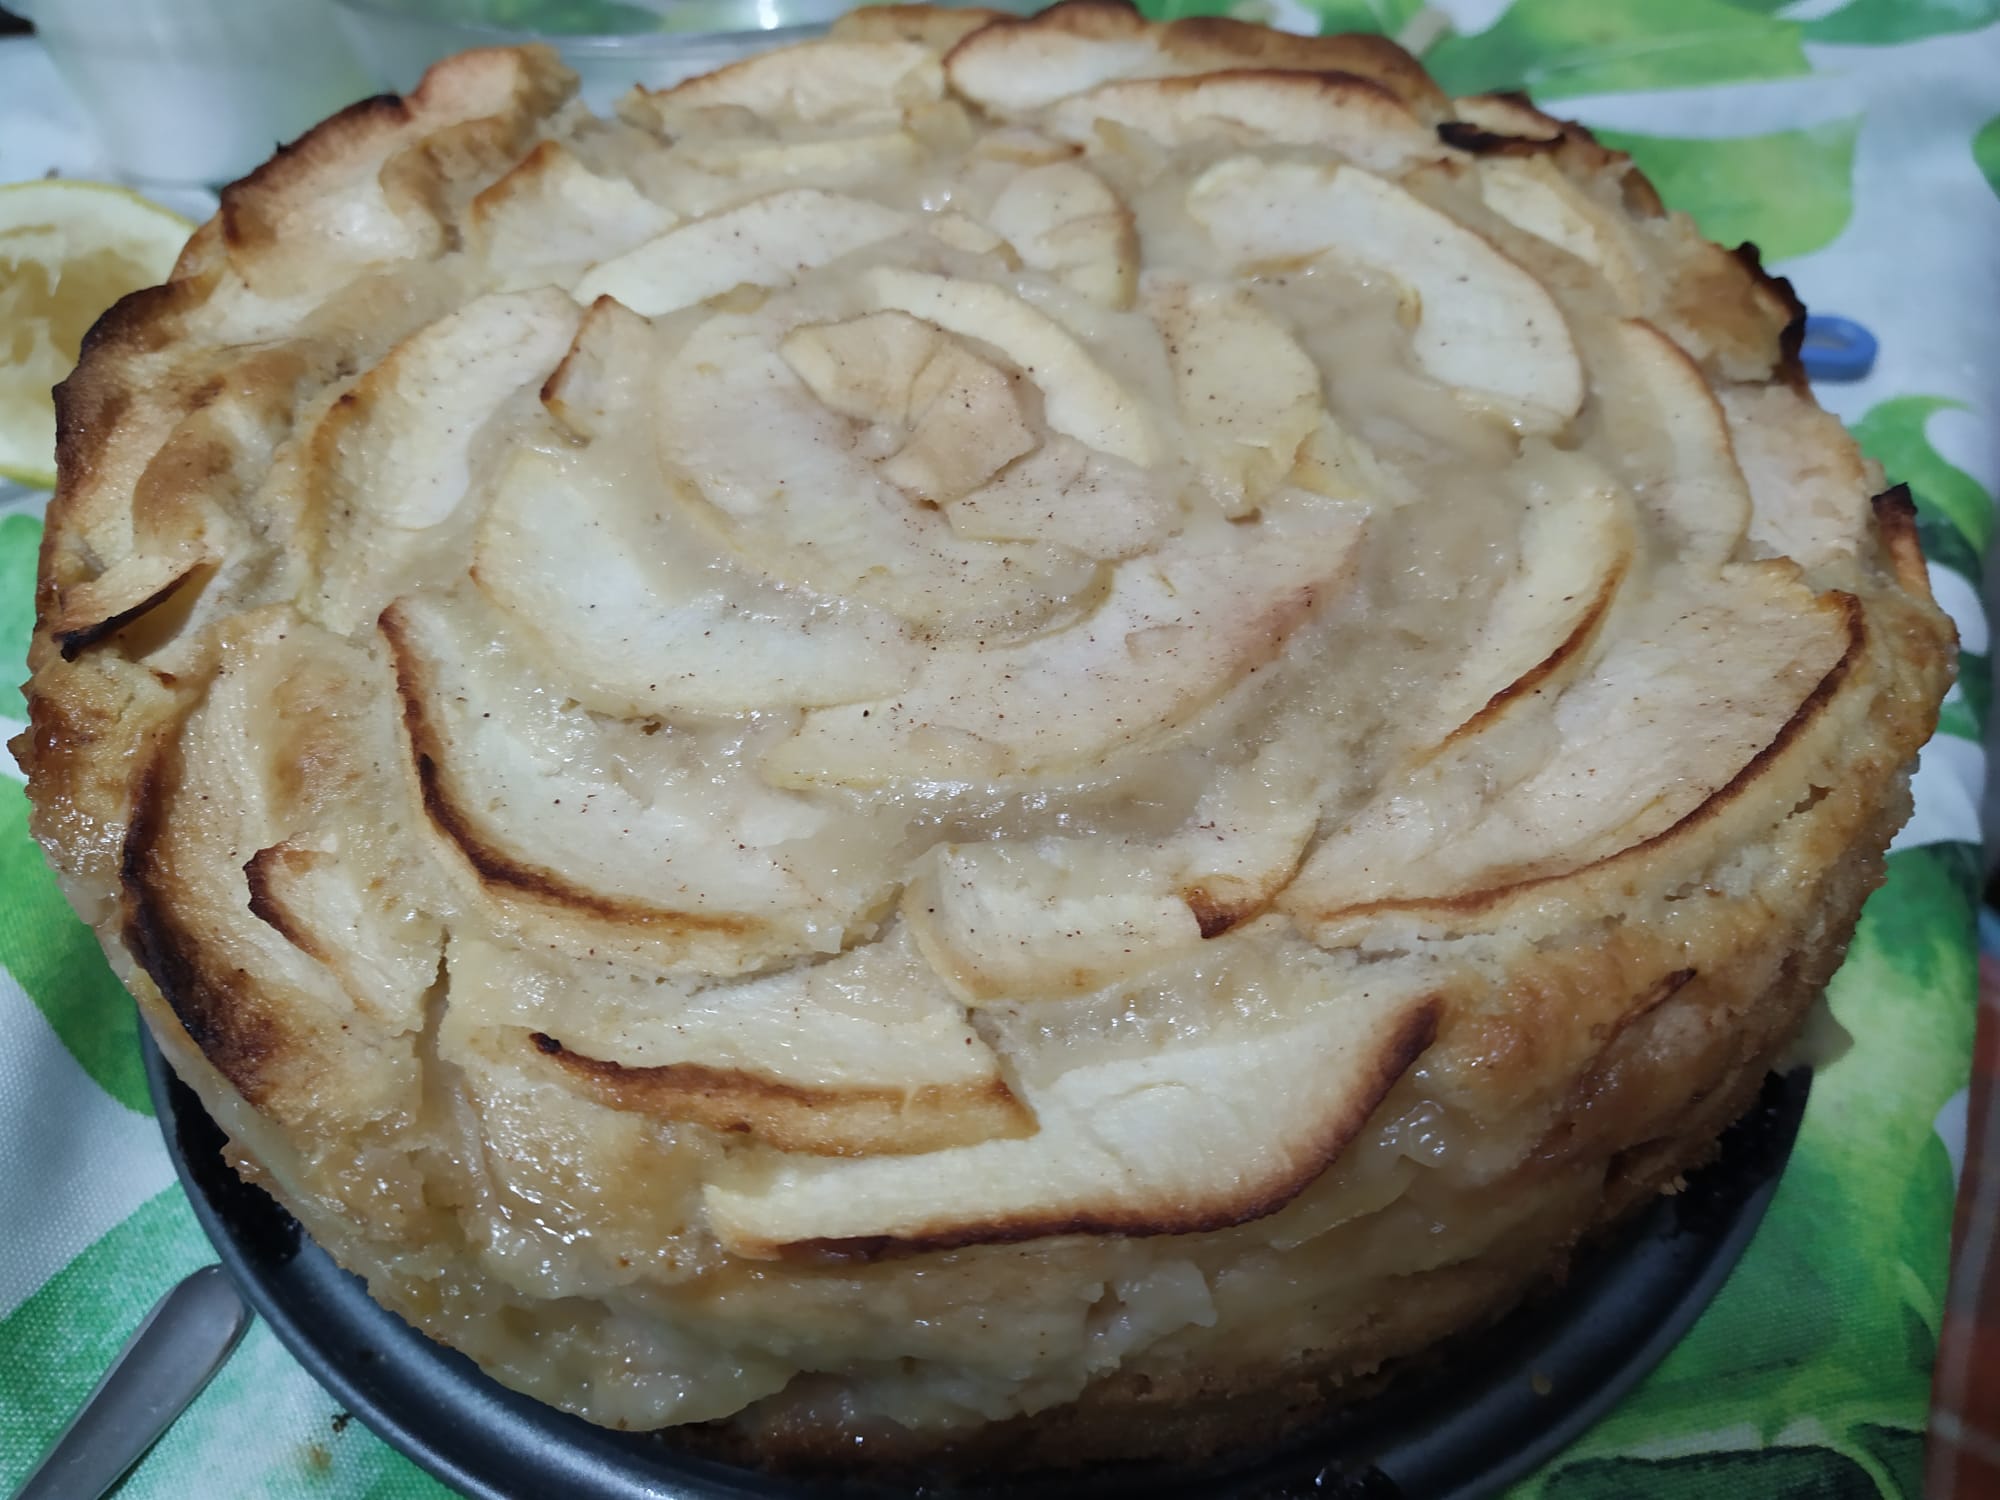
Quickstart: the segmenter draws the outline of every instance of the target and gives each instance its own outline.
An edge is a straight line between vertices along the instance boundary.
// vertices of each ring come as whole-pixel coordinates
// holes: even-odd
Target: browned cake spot
[[[1281,1179],[1243,1182],[1236,1197],[1193,1204],[1167,1203],[1116,1211],[1082,1211],[1061,1216],[994,1219],[912,1235],[798,1241],[780,1247],[783,1258],[808,1261],[877,1260],[980,1245],[1004,1245],[1045,1238],[1079,1235],[1111,1235],[1137,1238],[1210,1232],[1262,1219],[1284,1207],[1325,1171],[1361,1130],[1380,1101],[1435,1040],[1444,1007],[1441,999],[1433,998],[1410,1007],[1394,1027],[1380,1037],[1365,1079],[1321,1123],[1318,1137]]]
[[[871,1086],[807,1087],[742,1071],[688,1063],[634,1067],[586,1056],[537,1031],[530,1038],[537,1050],[586,1083],[597,1098],[611,1107],[704,1126],[728,1134],[752,1135],[778,1149],[827,1156],[919,1153],[982,1140],[1025,1136],[1033,1132],[1034,1120],[1003,1080],[957,1086],[926,1085],[909,1091]]]
[[[1469,122],[1453,120],[1440,123],[1436,128],[1438,136],[1445,144],[1475,155],[1526,156],[1545,154],[1559,147],[1563,139],[1559,134],[1543,137],[1530,137],[1502,134],[1487,130]]]
[[[435,827],[455,845],[482,882],[501,891],[573,909],[616,923],[667,932],[743,933],[752,926],[751,919],[735,915],[663,908],[613,898],[578,886],[554,872],[522,860],[497,845],[480,828],[458,798],[443,767],[442,740],[428,718],[429,690],[394,607],[384,612],[377,625],[394,653],[396,678],[408,743],[425,810]]]
[[[134,802],[121,875],[124,893],[122,935],[126,947],[157,988],[195,1045],[248,1101],[258,1103],[273,1084],[273,1065],[286,1054],[289,1041],[284,1024],[270,1014],[265,998],[243,983],[243,974],[209,966],[197,938],[180,919],[175,901],[159,887],[172,888],[171,870],[162,870],[157,843],[172,799],[171,780],[160,758],[143,774]]]

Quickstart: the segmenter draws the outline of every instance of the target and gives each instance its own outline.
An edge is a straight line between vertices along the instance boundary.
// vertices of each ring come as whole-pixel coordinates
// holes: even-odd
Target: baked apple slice
[[[1409,290],[1414,310],[1413,352],[1420,368],[1447,385],[1494,399],[1528,431],[1555,431],[1574,417],[1583,400],[1583,372],[1565,319],[1545,287],[1479,235],[1384,179],[1353,166],[1238,157],[1216,164],[1195,181],[1187,194],[1187,208],[1227,259],[1239,269],[1310,262],[1328,254],[1394,280]]]
[[[594,266],[578,283],[573,296],[584,305],[609,295],[641,315],[657,316],[699,303],[740,285],[787,286],[798,274],[902,232],[913,224],[910,216],[866,199],[810,188],[781,190],[674,228],[635,249]]]

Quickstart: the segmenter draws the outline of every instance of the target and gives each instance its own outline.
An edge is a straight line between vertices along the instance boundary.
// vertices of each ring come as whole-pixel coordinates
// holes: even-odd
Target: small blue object
[[[1808,316],[1800,353],[1806,373],[1810,379],[1837,382],[1859,381],[1867,377],[1872,369],[1878,350],[1877,340],[1865,327],[1851,320],[1835,316]]]

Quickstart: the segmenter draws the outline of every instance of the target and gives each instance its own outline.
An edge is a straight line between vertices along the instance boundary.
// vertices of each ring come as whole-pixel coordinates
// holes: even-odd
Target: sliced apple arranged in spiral
[[[543,289],[481,297],[409,336],[330,407],[312,434],[314,489],[309,501],[325,520],[327,540],[321,551],[318,610],[324,623],[343,631],[366,623],[402,570],[432,544],[468,498],[480,460],[480,437],[497,410],[541,382],[562,357],[581,322],[578,308],[558,290]]]
[[[1260,915],[1290,879],[1319,820],[1318,769],[1292,746],[1275,746],[1244,762],[1220,769],[1180,828],[1154,838],[1052,837],[941,846],[907,891],[900,909],[920,950],[952,991],[970,1005],[1006,1004],[1085,994],[1160,966]]]
[[[1542,155],[1498,156],[1481,161],[1476,170],[1478,190],[1486,206],[1513,224],[1571,254],[1600,271],[1627,313],[1637,313],[1644,304],[1642,260],[1630,221],[1612,211]]]
[[[900,422],[870,424],[866,442],[857,442],[857,418],[825,403],[786,357],[786,348],[832,397],[852,410],[888,410],[879,402],[897,402],[907,416],[911,387],[885,395],[877,372],[841,367],[833,347],[851,339],[877,339],[898,325],[883,323],[828,335],[777,310],[750,316],[722,314],[698,327],[660,368],[652,427],[666,481],[656,500],[706,535],[735,567],[808,594],[889,612],[926,637],[988,639],[1037,630],[1101,592],[1101,565],[1069,548],[1034,540],[997,544],[959,535],[944,512],[897,486],[886,471],[896,454],[910,452],[896,471],[907,481],[946,482],[972,459]],[[933,430],[948,432],[958,418],[933,399]],[[970,380],[978,373],[953,356],[943,366]]]
[[[920,44],[897,39],[857,40],[833,38],[809,44],[764,52],[661,91],[641,93],[635,109],[672,134],[682,125],[700,126],[707,113],[739,111],[765,121],[821,126],[878,119],[898,119],[909,107],[938,99],[943,91],[943,74],[934,50]]]
[[[1672,340],[1646,321],[1628,320],[1611,324],[1588,351],[1603,368],[1599,417],[1618,465],[1647,520],[1692,567],[1715,569],[1731,558],[1749,529],[1752,497],[1736,458],[1725,414],[1696,365]]]
[[[699,1125],[788,1151],[829,1156],[919,1152],[1029,1134],[1034,1122],[1000,1073],[997,1055],[969,1024],[964,1010],[912,949],[905,934],[893,933],[831,961],[723,985],[690,981],[658,986],[643,970],[607,964],[583,995],[574,978],[515,949],[475,939],[454,940],[448,956],[454,982],[453,1030],[490,1033],[508,1051],[615,1109],[671,1123]]]
[[[1398,908],[1465,911],[1492,904],[1509,893],[1639,848],[1709,806],[1815,703],[1822,688],[1858,648],[1852,611],[1842,595],[1814,595],[1783,562],[1731,564],[1715,575],[1692,569],[1632,611],[1582,672],[1533,718],[1500,717],[1456,739],[1415,773],[1412,784],[1369,805],[1318,846],[1281,902],[1324,941],[1335,941],[1370,912]]]
[[[572,150],[548,140],[473,200],[468,213],[468,250],[502,271],[500,290],[567,284],[589,267],[622,254],[662,234],[679,220],[677,213],[645,196],[630,181],[591,172]]]
[[[933,652],[914,683],[891,697],[812,712],[794,735],[764,758],[763,773],[780,785],[875,785],[909,776],[972,780],[1091,767],[1123,749],[1153,742],[1284,649],[1290,636],[1342,587],[1363,532],[1363,518],[1356,510],[1322,501],[1241,529],[1224,524],[1186,531],[1142,558],[1118,565],[1104,600],[1070,626],[1004,648],[952,647]]]
[[[718,778],[718,769],[744,751],[745,729],[729,723],[668,734],[597,716],[550,695],[518,652],[506,648],[507,622],[475,597],[416,594],[384,611],[379,627],[401,694],[411,769],[436,840],[465,888],[510,930],[719,973],[737,973],[777,956],[839,950],[852,927],[894,887],[880,861],[893,832],[846,812],[737,775]]]
[[[1159,1234],[1222,1228],[1267,1213],[1320,1173],[1361,1128],[1369,1113],[1435,1034],[1440,1002],[1417,985],[1389,980],[1358,986],[1349,966],[1275,930],[1246,929],[1166,965],[1132,987],[1131,1003],[1143,1015],[1149,994],[1213,995],[1220,1003],[1192,1012],[1171,1047],[1140,1035],[1086,1063],[1064,1057],[1063,1001],[1048,1001],[1002,1030],[1037,1131],[1024,1139],[995,1139],[915,1156],[831,1160],[794,1155],[769,1168],[721,1176],[705,1195],[712,1225],[730,1252],[755,1259],[814,1251],[875,1254],[1086,1233]],[[1247,1018],[1221,997],[1258,996],[1258,1014]],[[1078,1017],[1078,1033],[1102,1038],[1101,1024]]]
[[[800,327],[785,336],[780,346],[784,359],[826,407],[843,415],[906,433],[902,446],[882,463],[882,474],[901,489],[922,501],[945,506],[981,486],[1003,467],[1037,447],[1037,437],[1022,409],[1022,398],[1009,374],[926,322],[888,310],[839,324]]]
[[[603,481],[581,477],[554,455],[516,454],[497,482],[477,543],[475,576],[481,588],[508,612],[538,657],[573,679],[572,696],[603,713],[642,716],[680,711],[711,714],[742,713],[777,704],[818,705],[870,699],[898,688],[915,674],[916,651],[899,621],[876,608],[791,591],[725,565],[708,538],[669,512],[664,520]]]
[[[1391,92],[1365,78],[1346,74],[1274,73],[1245,70],[1176,78],[1147,78],[1105,84],[1059,101],[1047,111],[1048,126],[1058,138],[1094,147],[1105,124],[1136,131],[1167,147],[1257,143],[1329,150],[1371,171],[1395,174],[1443,154],[1436,133]]]
[[[1488,399],[1529,431],[1555,431],[1574,417],[1583,400],[1583,370],[1564,316],[1544,286],[1476,233],[1386,180],[1353,166],[1236,157],[1211,167],[1188,189],[1187,208],[1228,262],[1241,271],[1264,265],[1302,265],[1329,256],[1390,278],[1408,289],[1417,311],[1412,350],[1420,369],[1444,384]]]
[[[1183,422],[1200,453],[1205,483],[1225,514],[1236,517],[1253,511],[1292,475],[1302,445],[1324,420],[1319,370],[1282,325],[1246,290],[1237,287],[1197,286],[1173,276],[1149,277],[1145,301],[1166,342]]]
[[[740,285],[767,287],[787,285],[802,272],[899,233],[911,224],[909,216],[866,199],[806,187],[776,192],[674,228],[635,249],[594,266],[575,286],[576,299],[587,304],[608,295],[641,315],[656,316],[697,304]]]
[[[1099,176],[1075,162],[1059,161],[1022,170],[1004,186],[984,218],[1008,242],[1024,263],[1108,308],[1129,307],[1136,284],[1139,249],[1132,212]]]
[[[1077,338],[1054,318],[997,285],[882,267],[865,273],[862,285],[876,306],[899,310],[961,336],[988,342],[1034,379],[1041,392],[1048,426],[1093,448],[1138,465],[1156,463],[1163,455],[1162,437],[1147,404],[1095,361]]]

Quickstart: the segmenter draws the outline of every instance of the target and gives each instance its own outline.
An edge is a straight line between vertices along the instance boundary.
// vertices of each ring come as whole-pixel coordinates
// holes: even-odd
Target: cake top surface
[[[82,905],[122,939],[209,1066],[290,1140],[328,1202],[348,1191],[306,1141],[385,1143],[424,1127],[423,1081],[445,1065],[469,1081],[489,1150],[573,1194],[600,1239],[649,1245],[649,1275],[830,1255],[869,1258],[1054,1235],[1212,1231],[1275,1214],[1338,1158],[1413,1066],[1497,1121],[1538,1095],[1534,1048],[1499,1058],[1475,1023],[1519,966],[1622,921],[1697,964],[1706,930],[1670,930],[1674,891],[1729,881],[1843,759],[1907,760],[1945,668],[1912,530],[1797,372],[1790,290],[1666,213],[1626,159],[1509,96],[1453,100],[1380,38],[1294,38],[1223,20],[1150,25],[1119,5],[1078,0],[1029,20],[894,7],[857,12],[833,34],[589,116],[548,54],[494,50],[442,63],[410,99],[357,105],[230,190],[166,287],[120,306],[63,394],[63,487],[51,515],[28,759],[40,822]],[[369,1200],[390,1240],[425,1216],[409,1165]]]

